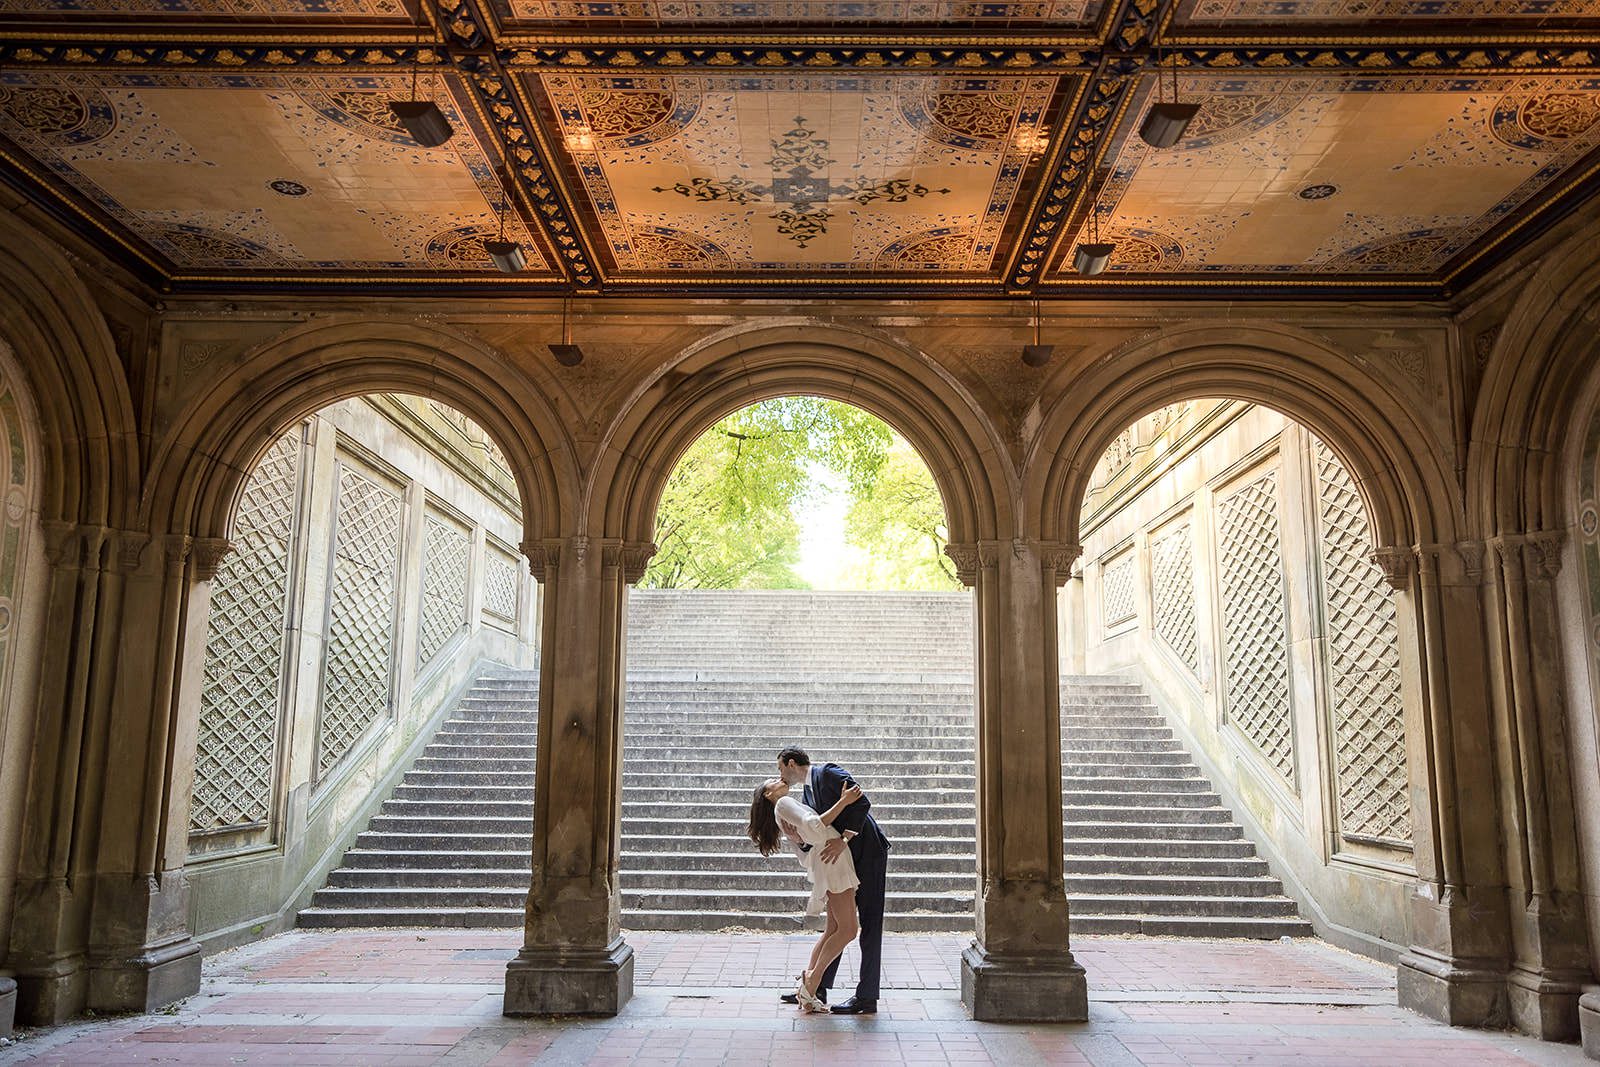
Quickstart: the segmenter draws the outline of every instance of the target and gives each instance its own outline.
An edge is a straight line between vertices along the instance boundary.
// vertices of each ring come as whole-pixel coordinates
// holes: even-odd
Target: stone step
[[[1136,908],[1139,914],[1147,916],[1245,916],[1269,918],[1298,918],[1297,904],[1285,897],[1231,897],[1188,895],[1089,895],[1068,893],[1070,915],[1124,914]]]
[[[681,931],[750,930],[772,932],[815,934],[820,928],[815,920],[803,920],[798,897],[793,904],[785,902],[777,906],[777,910],[768,912],[720,910],[725,902],[719,899],[710,902],[714,906],[699,910],[676,910],[646,911],[627,906],[622,909],[623,930],[660,931]],[[885,927],[898,933],[972,933],[973,919],[969,912],[941,913],[924,910],[897,912],[885,910]],[[520,913],[517,923],[511,925],[522,926]]]
[[[1184,768],[1166,768],[1170,773],[1159,776],[1144,775],[1136,777],[1105,773],[1089,775],[1073,773],[1071,769],[1063,767],[1064,792],[1087,792],[1099,795],[1129,791],[1135,791],[1165,794],[1188,793],[1202,793],[1214,797],[1209,782],[1194,769]]]
[[[969,927],[974,904],[974,891],[970,886],[962,891],[941,893],[929,892],[908,894],[889,889],[885,895],[885,913],[906,913],[914,910],[966,916]],[[624,888],[621,893],[623,910],[653,911],[694,910],[711,902],[726,906],[728,902],[725,894],[708,894],[686,890],[632,890]],[[752,913],[777,912],[789,909],[796,915],[802,914],[809,893],[802,882],[793,890],[769,889],[753,889],[740,892],[737,902],[739,909],[748,908]]]
[[[1229,841],[1242,838],[1242,829],[1235,823],[1213,823],[1183,824],[1170,822],[1154,823],[1123,822],[1119,823],[1078,821],[1077,813],[1069,813],[1064,832],[1065,840],[1131,839],[1155,839],[1171,841]]]
[[[1138,857],[1234,858],[1252,858],[1255,854],[1253,843],[1245,839],[1227,840],[1172,839],[1154,837],[1092,838],[1068,836],[1064,842],[1064,851],[1068,856],[1117,858]]]
[[[531,807],[534,797],[533,785],[509,785],[497,784],[463,785],[456,783],[453,776],[443,776],[437,784],[402,784],[397,786],[390,800],[475,805],[522,804]],[[963,805],[970,812],[975,801],[971,787],[949,789],[873,787],[873,803],[882,805],[885,811],[898,811],[944,805]],[[1093,794],[1098,799],[1111,804],[1140,802],[1141,796],[1148,802],[1165,803],[1165,797],[1170,796],[1188,806],[1201,806],[1200,800],[1213,805],[1216,798],[1198,794],[1179,793],[1169,794]],[[754,787],[725,786],[693,793],[704,804],[748,806]],[[625,809],[638,802],[665,802],[679,799],[684,795],[676,789],[658,785],[624,788],[622,800]]]
[[[1135,914],[1071,915],[1071,927],[1073,934],[1094,935],[1134,935],[1197,938],[1255,939],[1275,940],[1281,937],[1309,937],[1314,933],[1308,921],[1290,918],[1268,918],[1245,916],[1220,918],[1208,916],[1152,916]]]
[[[622,838],[622,851],[656,851],[725,852],[731,844],[744,840],[742,833],[735,837],[687,837],[680,834],[657,834],[625,833]],[[975,856],[975,838],[971,836],[942,836],[936,837],[908,836],[896,829],[890,834],[893,862],[906,855],[943,855],[959,853]],[[1207,844],[1211,843],[1187,842],[1184,844]],[[396,847],[375,845],[371,847]]]

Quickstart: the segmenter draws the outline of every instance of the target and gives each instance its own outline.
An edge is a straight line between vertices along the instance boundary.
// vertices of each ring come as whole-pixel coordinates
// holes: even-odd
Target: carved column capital
[[[1047,573],[1056,589],[1063,586],[1071,579],[1073,564],[1079,559],[1083,550],[1081,544],[1055,541],[1042,541],[1035,543],[1041,566]]]
[[[652,542],[634,542],[615,540],[606,542],[602,549],[602,561],[605,566],[610,567],[614,566],[622,568],[624,580],[628,585],[636,584],[643,576],[658,547]]]
[[[113,531],[112,542],[114,546],[113,563],[113,570],[119,573],[130,574],[139,570],[143,562],[144,552],[151,542],[150,535],[134,531]]]
[[[525,540],[519,546],[522,553],[529,563],[530,572],[537,581],[544,583],[552,578],[559,564],[562,546],[560,539],[547,538],[538,540]]]
[[[1562,555],[1567,535],[1565,529],[1552,531],[1540,531],[1528,534],[1525,546],[1529,563],[1538,576],[1546,580],[1553,580],[1558,576],[1562,563]]]
[[[1417,563],[1417,554],[1411,547],[1378,547],[1372,551],[1370,559],[1383,571],[1385,582],[1393,589],[1403,591],[1408,589]]]
[[[1484,561],[1486,549],[1484,541],[1468,541],[1456,542],[1454,549],[1460,559],[1466,576],[1475,583],[1481,581],[1485,572]]]
[[[192,538],[189,547],[194,569],[195,579],[199,581],[210,581],[215,578],[223,561],[233,548],[232,542],[225,538]]]
[[[41,523],[46,558],[51,567],[80,567],[83,560],[83,542],[76,524],[55,520],[46,520]]]
[[[955,565],[958,579],[963,585],[970,586],[975,585],[977,570],[979,564],[978,545],[971,543],[947,543],[944,548],[944,553]]]

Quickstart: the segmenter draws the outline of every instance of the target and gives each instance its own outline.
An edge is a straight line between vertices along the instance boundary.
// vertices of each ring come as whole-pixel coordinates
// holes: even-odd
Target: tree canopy
[[[671,474],[657,512],[655,535],[658,551],[640,585],[657,588],[807,588],[800,572],[802,521],[828,492],[846,494],[844,558],[838,571],[845,587],[863,589],[956,589],[953,571],[943,553],[946,534],[943,506],[933,479],[917,453],[882,420],[852,405],[814,397],[785,397],[753,404],[718,421],[687,450]]]

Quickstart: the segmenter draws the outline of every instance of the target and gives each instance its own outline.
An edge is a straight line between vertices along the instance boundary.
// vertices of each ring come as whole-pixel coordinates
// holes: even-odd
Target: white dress
[[[841,833],[823,823],[818,813],[794,797],[785,795],[775,803],[776,818],[797,827],[799,841],[790,836],[789,842],[801,864],[807,871],[812,884],[812,892],[807,908],[807,915],[821,915],[826,909],[826,894],[846,891],[860,886],[850,851],[847,847],[833,863],[824,863],[821,858],[821,847],[830,840],[842,837]],[[809,851],[801,850],[801,843],[812,846]]]

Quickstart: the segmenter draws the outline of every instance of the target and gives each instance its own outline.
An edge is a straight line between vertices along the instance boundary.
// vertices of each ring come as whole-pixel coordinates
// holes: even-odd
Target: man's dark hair
[[[793,762],[800,766],[809,767],[811,762],[806,752],[798,747],[790,746],[781,750],[778,755],[778,761],[780,765],[787,762]]]

